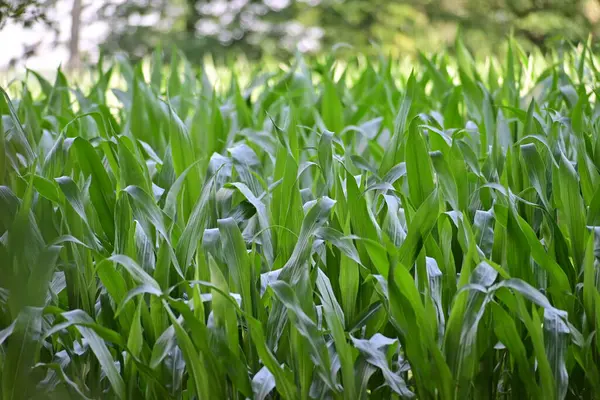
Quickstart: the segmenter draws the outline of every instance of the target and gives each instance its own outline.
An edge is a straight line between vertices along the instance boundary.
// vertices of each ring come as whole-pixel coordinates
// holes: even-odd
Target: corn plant
[[[0,375],[2,399],[378,399],[401,398],[436,399],[594,399],[600,391],[600,295],[598,277],[600,250],[600,121],[598,60],[589,43],[547,55],[527,54],[509,38],[504,57],[476,61],[459,39],[455,54],[420,55],[413,64],[385,58],[339,60],[333,55],[312,59],[297,57],[286,66],[263,68],[233,65],[216,80],[175,51],[166,66],[159,51],[143,64],[102,60],[89,72],[90,84],[76,86],[59,70],[53,83],[32,71],[0,93]]]

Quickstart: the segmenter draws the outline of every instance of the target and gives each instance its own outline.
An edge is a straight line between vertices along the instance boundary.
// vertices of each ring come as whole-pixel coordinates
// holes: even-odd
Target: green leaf
[[[426,143],[421,133],[415,124],[411,124],[407,138],[405,150],[406,167],[410,198],[413,205],[418,208],[433,191],[435,187],[432,168]]]
[[[103,339],[97,332],[100,328],[91,317],[81,310],[74,310],[60,314],[66,319],[68,324],[75,325],[82,336],[87,342],[98,360],[111,385],[113,390],[118,398],[122,399],[126,398],[126,389],[125,384],[115,365],[115,362]],[[47,337],[52,333],[46,332]],[[67,327],[59,324],[61,328]],[[116,337],[119,338],[118,334]]]
[[[308,342],[310,351],[311,357],[317,368],[319,375],[330,389],[336,392],[340,390],[335,378],[332,374],[331,361],[327,350],[325,341],[318,331],[316,323],[301,309],[299,301],[291,287],[284,281],[278,280],[271,285],[274,292],[277,297],[284,305],[288,311],[288,315],[293,325]]]
[[[578,269],[582,266],[586,243],[585,242],[585,221],[583,212],[584,208],[576,172],[571,164],[564,155],[561,155],[560,167],[554,169],[554,174],[558,174],[558,179],[561,185],[560,192],[561,202],[559,209],[564,215],[568,230],[570,239],[571,254]]]
[[[392,136],[390,142],[385,150],[382,162],[379,169],[380,175],[384,175],[395,165],[402,161],[402,154],[401,147],[404,140],[404,135],[408,125],[412,125],[409,118],[413,100],[415,95],[416,78],[412,72],[407,82],[406,91],[403,96],[399,110],[394,121],[394,127]]]
[[[367,362],[381,371],[386,383],[394,392],[403,397],[407,398],[411,398],[415,396],[410,390],[402,377],[390,368],[387,358],[387,348],[397,343],[397,339],[390,339],[378,333],[368,340],[351,337],[353,345],[358,349]]]
[[[107,237],[112,241],[114,240],[115,230],[113,219],[115,203],[114,190],[106,170],[103,166],[98,155],[89,142],[81,138],[77,138],[72,141],[71,147],[76,154],[78,163],[83,173],[87,176],[91,176],[90,193],[91,201],[99,217],[100,223]]]

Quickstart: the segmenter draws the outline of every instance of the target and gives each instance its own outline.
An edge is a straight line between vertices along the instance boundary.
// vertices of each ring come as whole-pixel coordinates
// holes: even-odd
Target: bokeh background
[[[496,53],[505,36],[512,33],[526,49],[538,46],[542,49],[556,48],[557,42],[565,40],[575,42],[586,39],[589,32],[596,36],[600,33],[600,0],[192,0],[0,0],[0,70],[19,69],[25,66],[39,70],[52,69],[61,64],[71,67],[94,61],[102,51],[109,53],[123,52],[133,59],[145,56],[160,44],[165,48],[176,44],[192,62],[200,63],[208,53],[218,62],[240,56],[254,61],[265,57],[284,59],[294,52],[315,53],[329,51],[337,43],[345,43],[362,52],[376,52],[400,56],[451,48],[458,31],[462,30],[465,42],[476,52]]]

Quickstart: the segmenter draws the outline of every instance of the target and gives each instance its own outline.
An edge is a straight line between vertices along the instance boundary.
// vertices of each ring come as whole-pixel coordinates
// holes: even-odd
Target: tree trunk
[[[186,18],[186,33],[190,35],[194,35],[196,31],[196,27],[195,26],[200,16],[197,7],[200,3],[200,0],[187,0],[187,4],[188,8]]]
[[[68,67],[71,69],[75,69],[79,67],[80,61],[79,45],[80,37],[81,18],[82,8],[82,0],[73,0],[73,4],[71,12],[71,27],[69,43],[69,58]]]

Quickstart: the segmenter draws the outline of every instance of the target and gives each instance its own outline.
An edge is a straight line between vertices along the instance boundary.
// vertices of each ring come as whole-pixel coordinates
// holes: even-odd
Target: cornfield
[[[411,63],[385,58],[296,57],[287,65],[268,67],[232,66],[216,81],[175,51],[166,65],[160,52],[137,66],[122,58],[100,61],[90,72],[91,82],[80,88],[59,70],[53,83],[33,71],[1,91],[0,102],[0,365],[2,399],[400,399],[593,399],[600,394],[600,296],[598,275],[600,250],[600,60],[586,43],[548,54],[526,53],[509,38],[504,57],[476,60],[459,39],[454,54],[423,55]]]

